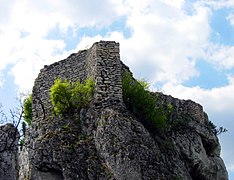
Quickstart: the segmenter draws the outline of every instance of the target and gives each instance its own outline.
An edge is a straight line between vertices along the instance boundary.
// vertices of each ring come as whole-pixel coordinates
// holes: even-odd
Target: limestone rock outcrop
[[[17,178],[17,151],[18,153],[17,144],[19,139],[19,135],[18,131],[14,126],[13,124],[5,124],[7,125],[0,126],[0,180],[13,180]]]
[[[224,163],[220,156],[220,145],[217,136],[208,126],[208,117],[203,110],[202,106],[190,100],[181,100],[159,93],[152,93],[162,107],[170,105],[174,107],[169,117],[167,129],[161,131],[145,125],[142,120],[127,109],[123,101],[122,82],[122,76],[124,72],[130,72],[129,68],[120,61],[119,44],[112,41],[101,41],[94,44],[90,49],[81,51],[73,54],[66,59],[45,67],[40,71],[33,88],[33,117],[31,126],[27,129],[25,145],[19,153],[19,166],[18,179],[47,180],[101,179],[132,180],[150,179],[169,180],[227,180],[228,176]],[[93,99],[88,107],[83,109],[72,116],[60,117],[53,115],[53,107],[49,96],[50,88],[56,78],[66,79],[72,82],[83,81],[90,76],[94,77],[95,87]]]

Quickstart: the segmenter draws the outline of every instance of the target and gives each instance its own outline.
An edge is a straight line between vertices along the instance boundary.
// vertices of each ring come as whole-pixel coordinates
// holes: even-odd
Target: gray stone
[[[203,110],[202,106],[190,100],[181,100],[159,93],[152,93],[157,99],[157,105],[167,107],[169,103],[174,107],[168,120],[169,126],[161,131],[148,126],[144,121],[127,110],[123,101],[122,84],[122,74],[130,69],[120,61],[119,44],[112,41],[101,41],[96,43],[89,49],[72,54],[68,58],[45,67],[40,71],[33,88],[33,118],[31,127],[27,130],[25,147],[19,153],[18,159],[19,167],[18,179],[46,180],[61,179],[69,180],[78,179],[93,179],[140,180],[156,179],[163,180],[179,179],[188,180],[227,180],[228,176],[225,166],[220,156],[220,145],[217,136],[207,127],[208,117]],[[93,99],[89,106],[69,117],[61,117],[53,116],[53,108],[49,96],[50,88],[56,78],[67,79],[72,82],[79,81],[83,82],[89,76],[94,78],[95,86]],[[1,172],[3,164],[1,160],[0,173],[0,179],[4,177]],[[13,154],[0,155],[6,159]],[[13,167],[13,163],[8,159],[7,162]],[[17,171],[11,167],[13,174]]]
[[[17,152],[18,148],[17,144],[19,139],[19,135],[18,131],[14,125],[12,124],[5,124],[7,125],[0,126],[0,180],[16,180],[17,178]]]

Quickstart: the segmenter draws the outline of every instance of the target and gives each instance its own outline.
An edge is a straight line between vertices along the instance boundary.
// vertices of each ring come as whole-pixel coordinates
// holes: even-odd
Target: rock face
[[[15,180],[17,177],[17,145],[19,138],[18,130],[12,125],[14,124],[5,124],[7,125],[0,126],[0,180]]]
[[[169,124],[165,130],[158,130],[145,126],[142,120],[132,114],[126,107],[123,100],[122,83],[122,74],[130,70],[120,61],[119,48],[119,44],[112,41],[101,41],[96,43],[89,49],[73,54],[66,59],[44,67],[39,74],[35,82],[33,90],[33,115],[32,124],[26,134],[26,140],[25,147],[19,153],[19,174],[18,179],[47,180],[99,179],[134,180],[142,179],[177,180],[183,179],[184,180],[227,180],[228,176],[225,166],[220,156],[220,145],[217,137],[207,125],[209,121],[207,116],[203,111],[202,106],[190,100],[181,100],[158,93],[151,93],[158,101],[161,106],[173,105],[173,109],[168,120]],[[53,108],[49,96],[50,89],[55,79],[59,78],[63,79],[67,79],[72,82],[79,81],[84,82],[85,78],[92,76],[95,82],[95,89],[93,99],[89,107],[83,109],[72,116],[68,117],[59,117],[53,115]]]

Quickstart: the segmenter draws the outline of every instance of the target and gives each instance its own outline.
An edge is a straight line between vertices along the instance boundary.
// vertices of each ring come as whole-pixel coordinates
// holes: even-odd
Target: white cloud
[[[162,1],[165,2],[165,3],[175,7],[177,8],[181,8],[185,2],[185,0],[166,0]]]
[[[222,69],[226,69],[228,70],[234,68],[234,46],[229,46],[214,44],[210,43],[210,45],[206,55],[206,59],[212,63],[217,67],[215,68]]]
[[[62,42],[64,41],[54,40],[37,39],[33,38],[27,38],[23,40],[21,38],[18,42],[19,50],[15,50],[13,58],[17,58],[17,62],[15,62],[13,67],[11,71],[15,78],[15,84],[19,86],[20,90],[24,91],[26,90],[30,90],[32,87],[34,81],[40,69],[46,64],[50,64],[60,59],[63,55],[63,51],[65,44]],[[20,43],[24,44],[22,45],[24,46],[20,46]]]
[[[164,85],[163,88],[164,92],[168,94],[172,94],[176,97],[183,99],[191,99],[203,105],[207,111],[212,112],[220,113],[221,112],[225,112],[231,114],[228,112],[232,112],[233,114],[234,116],[233,108],[234,110],[234,97],[232,92],[234,91],[234,83],[233,78],[230,78],[229,83],[228,85],[223,87],[210,89],[203,89],[197,86],[195,87],[186,87],[182,85],[178,85],[172,84],[169,83]]]
[[[88,0],[84,1],[80,0],[74,0],[66,1],[62,0],[52,1],[40,0],[36,0],[34,1],[27,1],[27,4],[29,8],[30,8],[32,12],[37,12],[35,13],[49,16],[47,15],[59,15],[60,17],[64,17],[64,19],[60,20],[61,19],[57,19],[60,25],[63,26],[63,23],[68,24],[66,25],[72,26],[76,25],[80,27],[87,26],[99,26],[101,27],[109,24],[120,15],[121,15],[120,12],[117,12],[114,6],[120,4],[118,3],[106,0],[101,1],[96,1]]]
[[[98,42],[102,40],[111,41],[122,42],[124,41],[124,37],[122,32],[114,31],[112,32],[111,32],[107,34],[106,35],[106,36],[97,35],[92,37],[88,37],[86,36],[82,37],[81,41],[79,43],[76,48],[76,51],[83,50],[81,49],[86,49],[90,48],[93,44],[94,42]]]
[[[195,3],[200,6],[208,6],[214,9],[229,8],[234,7],[234,1],[232,0],[198,0],[200,1],[196,1]]]
[[[52,40],[47,39],[48,33],[58,28],[59,32],[67,36],[68,29],[76,30],[81,27],[86,27],[99,30],[103,27],[107,27],[113,22],[119,18],[124,16],[126,20],[126,26],[130,29],[132,34],[129,38],[125,38],[122,32],[110,30],[106,35],[83,36],[74,51],[90,47],[95,41],[106,40],[114,40],[120,42],[121,58],[133,71],[137,77],[144,77],[154,84],[161,83],[165,92],[180,98],[190,98],[204,105],[205,109],[212,114],[228,114],[228,117],[233,117],[234,87],[233,77],[229,76],[229,84],[225,87],[209,89],[209,90],[196,87],[191,88],[182,86],[182,82],[199,75],[199,71],[196,67],[196,61],[200,58],[206,59],[210,62],[214,64],[219,68],[230,69],[234,67],[233,55],[234,49],[232,46],[226,46],[214,44],[209,42],[211,32],[210,19],[213,10],[224,7],[234,7],[234,0],[222,0],[218,1],[214,0],[202,0],[198,1],[194,4],[192,13],[189,14],[183,9],[185,5],[185,0],[114,0],[92,1],[94,0],[72,0],[68,1],[62,0],[53,1],[41,0],[0,0],[0,70],[0,74],[10,63],[12,67],[11,72],[15,78],[15,82],[21,90],[31,90],[34,79],[45,64],[50,64],[64,58],[70,53],[64,50],[66,45],[64,39]],[[233,15],[230,15],[226,18],[233,24]]]
[[[226,18],[228,20],[233,27],[234,25],[234,13],[229,14]]]
[[[4,83],[4,79],[2,74],[0,72],[0,89]]]
[[[122,15],[124,12],[117,11],[116,7],[120,7],[120,3],[106,0],[101,2],[88,0],[89,1],[73,0],[68,2],[63,0],[55,1],[36,0],[34,1],[25,0],[11,1],[0,0],[0,4],[5,6],[0,6],[0,17],[5,17],[0,19],[0,54],[1,58],[0,65],[0,72],[6,68],[10,63],[13,67],[11,71],[15,78],[15,82],[21,90],[28,90],[32,88],[33,82],[37,74],[44,64],[49,64],[59,60],[70,52],[64,52],[65,47],[64,40],[48,40],[47,37],[49,32],[56,28],[62,33],[66,34],[69,27],[74,30],[80,27],[86,27],[100,28],[109,24],[118,17]],[[121,7],[123,11],[126,8]]]
[[[32,88],[33,82],[37,74],[44,64],[49,64],[53,62],[58,55],[61,55],[65,46],[64,42],[61,40],[47,40],[40,36],[32,33],[24,37],[21,37],[21,32],[15,29],[7,28],[6,31],[0,34],[0,48],[1,50],[0,54],[1,58],[0,65],[0,72],[5,69],[7,65],[11,65],[13,67],[11,71],[15,78],[15,83],[19,86],[20,90],[26,89],[29,90]]]
[[[82,37],[82,38],[79,44],[77,45],[76,50],[78,51],[83,49],[87,49],[91,47],[95,41],[96,42],[97,42],[103,39],[104,38],[100,35],[96,35],[98,36],[90,37],[85,37],[87,36]]]
[[[66,33],[67,27],[78,28],[76,27],[90,26],[101,27],[109,24],[122,15],[127,15],[127,24],[134,34],[128,39],[124,39],[121,33],[109,33],[103,38],[107,38],[113,37],[120,40],[121,44],[121,51],[124,55],[123,58],[127,64],[131,66],[135,72],[141,72],[143,77],[146,71],[154,83],[158,81],[165,82],[170,81],[178,83],[198,74],[194,66],[196,59],[202,55],[203,49],[206,45],[210,30],[208,25],[209,15],[209,9],[202,7],[197,7],[196,12],[191,16],[186,15],[182,8],[184,1],[158,1],[156,2],[151,0],[134,2],[130,0],[126,1],[103,1],[101,4],[96,2],[89,3],[89,1],[65,1],[59,0],[59,2],[18,0],[11,8],[11,14],[8,25],[5,28],[4,32],[0,34],[1,41],[0,45],[5,51],[1,52],[1,57],[6,57],[0,63],[0,70],[5,68],[6,64],[18,64],[19,68],[23,62],[31,64],[31,66],[36,63],[30,63],[33,59],[37,59],[37,64],[49,63],[53,56],[55,56],[54,50],[59,46],[59,51],[63,51],[63,40],[53,41],[46,40],[46,36],[53,28],[58,27],[60,31]],[[92,44],[91,39],[99,40],[104,37],[98,36],[96,38],[84,37],[78,47],[79,48],[90,39],[88,45]],[[25,82],[23,78],[20,83],[20,76],[15,74],[19,71],[16,65],[12,71],[15,75],[17,84],[21,86]],[[38,59],[38,49],[40,56]],[[22,34],[26,34],[25,38]]]
[[[206,47],[210,32],[209,21],[210,12],[208,8],[202,7],[197,7],[196,12],[190,16],[185,13],[182,8],[183,1],[178,5],[164,3],[164,1],[147,1],[148,3],[140,4],[141,0],[136,6],[132,1],[127,1],[134,7],[127,19],[127,24],[133,32],[131,38],[121,41],[121,50],[123,55],[123,59],[133,70],[135,72],[144,76],[152,78],[149,80],[155,82],[165,82],[169,81],[179,83],[199,74],[195,68],[195,61],[204,54],[204,48]]]
[[[16,0],[0,0],[0,28],[1,30],[1,26],[2,26],[7,23],[9,19],[10,13],[12,11],[12,7],[15,1]]]

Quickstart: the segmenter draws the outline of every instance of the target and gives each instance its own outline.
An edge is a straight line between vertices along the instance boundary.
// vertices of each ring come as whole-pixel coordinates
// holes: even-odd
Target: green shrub
[[[139,118],[149,122],[154,125],[154,127],[158,128],[162,128],[165,124],[167,119],[167,115],[162,106],[156,106],[157,102],[155,97],[151,95],[149,91],[148,92],[149,85],[147,82],[143,81],[137,81],[133,79],[130,73],[124,73],[123,76],[122,87],[123,85],[123,98],[127,108],[135,114]]]
[[[28,125],[31,125],[32,117],[32,95],[30,94],[24,101],[23,106],[24,114],[23,112],[23,117],[25,121],[25,123],[26,121]]]
[[[80,83],[79,81],[74,83],[69,82],[71,81],[66,80],[56,79],[54,83],[50,89],[50,97],[52,104],[54,108],[54,111],[56,115],[66,115],[64,114],[72,115],[75,111],[79,111],[82,108],[88,105],[92,98],[93,94],[94,87],[94,83],[92,79],[88,78],[85,82],[85,84]]]

